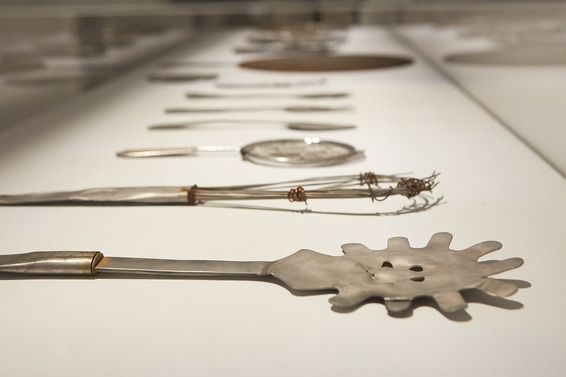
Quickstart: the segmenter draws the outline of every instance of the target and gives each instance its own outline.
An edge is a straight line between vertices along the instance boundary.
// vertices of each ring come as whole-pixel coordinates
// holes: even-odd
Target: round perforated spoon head
[[[239,152],[244,160],[264,165],[287,167],[316,167],[331,166],[350,162],[364,157],[363,151],[357,150],[349,144],[308,137],[301,139],[282,139],[262,141],[246,145],[241,148],[233,146],[195,146],[183,147],[130,149],[118,152],[117,156],[130,158],[184,156],[193,156],[201,152]]]

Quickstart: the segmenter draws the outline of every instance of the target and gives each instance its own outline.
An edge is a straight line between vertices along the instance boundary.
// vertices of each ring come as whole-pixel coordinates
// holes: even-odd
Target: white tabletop
[[[181,259],[276,260],[305,247],[330,255],[341,255],[340,245],[356,241],[376,250],[385,248],[388,237],[406,236],[413,246],[422,247],[437,231],[453,233],[452,249],[460,250],[486,240],[499,240],[504,247],[486,259],[524,258],[524,266],[495,277],[526,282],[506,301],[471,295],[467,311],[445,316],[426,301],[418,301],[409,317],[390,317],[382,303],[369,303],[349,313],[334,312],[327,301],[332,295],[295,296],[278,285],[249,281],[122,279],[81,279],[1,280],[2,313],[0,325],[0,374],[14,376],[139,375],[288,375],[303,376],[436,375],[532,376],[544,366],[545,375],[561,376],[566,336],[562,291],[566,285],[565,264],[566,180],[497,121],[383,29],[367,27],[351,29],[341,53],[397,54],[414,58],[414,64],[393,69],[320,74],[259,72],[230,66],[200,67],[193,70],[218,72],[221,80],[292,80],[325,77],[328,83],[310,90],[348,90],[353,99],[326,100],[319,103],[352,103],[356,111],[343,113],[299,114],[272,112],[237,114],[240,118],[353,122],[359,127],[353,130],[315,133],[319,137],[346,142],[366,151],[365,161],[327,168],[274,168],[243,161],[237,156],[128,160],[115,157],[117,150],[136,147],[217,144],[240,145],[259,140],[312,135],[279,127],[201,128],[188,131],[150,132],[145,127],[155,123],[196,119],[195,115],[165,114],[164,108],[193,105],[182,96],[187,90],[218,91],[212,82],[182,83],[154,83],[145,79],[157,64],[146,65],[34,120],[0,134],[0,192],[5,194],[115,186],[192,185],[208,186],[257,183],[325,175],[354,174],[367,171],[384,174],[409,173],[417,177],[441,171],[435,196],[444,196],[444,204],[421,213],[384,217],[339,216],[197,207],[0,207],[0,236],[3,254],[40,250],[99,250],[108,256],[132,256]],[[244,41],[246,31],[234,31],[207,37],[159,60],[238,61],[231,48]],[[329,203],[331,209],[360,208],[377,211],[405,201],[377,202],[364,201]],[[284,100],[260,99],[253,104],[281,104]],[[303,208],[303,203],[280,203],[289,208]],[[219,105],[242,104],[234,100],[222,100]],[[287,92],[309,91],[305,87]]]
[[[399,32],[418,49],[422,51],[444,72],[513,132],[566,177],[566,150],[563,145],[566,137],[564,97],[566,99],[566,55],[563,50],[566,39],[563,17],[549,18],[548,14],[539,17],[535,14],[528,21],[494,20],[482,26],[467,23],[440,25],[422,24],[400,27]]]

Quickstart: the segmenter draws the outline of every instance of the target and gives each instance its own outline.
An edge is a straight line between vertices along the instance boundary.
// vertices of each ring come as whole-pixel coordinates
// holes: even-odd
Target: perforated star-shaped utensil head
[[[443,312],[453,312],[466,308],[467,304],[459,292],[474,288],[496,297],[506,297],[516,292],[518,287],[514,284],[488,277],[521,266],[524,261],[520,258],[512,258],[500,261],[477,261],[481,256],[500,249],[502,245],[495,241],[486,241],[457,252],[449,248],[452,238],[451,233],[438,233],[432,236],[428,244],[423,248],[412,248],[405,237],[395,237],[389,239],[387,248],[383,250],[372,250],[361,244],[346,244],[341,247],[345,255],[340,257],[324,255],[305,249],[273,263],[269,272],[292,288],[300,290],[322,290],[335,289],[338,293],[329,301],[338,308],[349,308],[360,304],[373,297],[382,297],[388,310],[393,313],[403,311],[409,308],[416,297],[430,297],[436,301]]]

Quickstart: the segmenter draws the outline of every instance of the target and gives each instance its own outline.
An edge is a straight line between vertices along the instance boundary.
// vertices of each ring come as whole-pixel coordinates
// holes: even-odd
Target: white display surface
[[[566,150],[563,145],[566,138],[564,97],[566,97],[566,59],[563,52],[566,35],[563,25],[558,31],[551,29],[546,31],[544,26],[558,21],[563,22],[559,16],[556,20],[535,18],[529,23],[525,22],[498,26],[508,32],[502,35],[510,39],[516,34],[515,39],[524,38],[528,40],[510,45],[497,41],[497,32],[489,30],[497,25],[497,21],[492,25],[487,24],[483,35],[466,35],[466,25],[452,25],[436,26],[426,25],[406,26],[399,28],[400,33],[426,54],[444,71],[505,124],[523,140],[566,177]],[[476,61],[458,62],[450,62],[445,59],[455,56],[462,58],[462,55],[487,54],[497,55],[497,58],[484,55],[475,57]],[[538,43],[528,41],[529,34],[532,39],[538,36]],[[523,28],[535,28],[530,34]],[[540,23],[537,33],[536,21]],[[521,64],[520,56],[526,61]]]
[[[566,286],[565,264],[566,180],[498,122],[381,28],[352,28],[340,53],[396,54],[417,59],[409,66],[380,70],[316,74],[280,73],[245,70],[232,66],[195,66],[190,70],[219,72],[221,80],[293,80],[326,77],[326,85],[282,90],[291,93],[327,90],[346,90],[353,94],[351,99],[317,100],[316,104],[354,104],[354,112],[307,114],[272,112],[225,114],[164,114],[164,108],[205,104],[183,98],[186,91],[238,92],[216,89],[213,82],[159,83],[145,80],[158,64],[147,65],[33,121],[0,133],[0,193],[5,194],[118,186],[169,185],[208,186],[257,183],[327,175],[352,174],[369,171],[382,174],[405,173],[423,177],[435,170],[441,172],[434,194],[444,196],[444,204],[422,213],[384,217],[339,216],[197,207],[0,207],[0,236],[3,254],[42,250],[99,250],[108,256],[234,260],[276,260],[303,248],[338,256],[343,243],[360,242],[373,249],[385,248],[388,237],[405,236],[415,247],[423,247],[434,233],[446,231],[454,234],[452,249],[462,249],[486,240],[500,240],[504,248],[483,259],[524,258],[524,266],[495,277],[529,282],[507,301],[472,296],[468,311],[445,316],[427,301],[418,301],[410,317],[390,317],[382,303],[369,303],[349,313],[334,313],[327,301],[330,295],[295,296],[276,284],[246,281],[128,279],[0,279],[2,310],[0,326],[0,374],[7,376],[193,375],[348,376],[398,375],[403,376],[532,376],[544,368],[544,375],[561,376],[566,341],[565,304],[560,295]],[[126,148],[215,144],[241,146],[257,140],[313,136],[349,143],[366,151],[366,160],[336,167],[297,169],[268,167],[242,161],[238,155],[135,160],[115,158],[115,152]],[[150,124],[223,117],[357,123],[358,129],[311,134],[273,126],[196,128],[184,131],[147,131]],[[187,47],[160,60],[238,61],[231,49],[245,40],[245,31],[232,31]],[[379,210],[392,204],[363,201],[333,203],[331,208]],[[304,104],[307,100],[253,99],[253,105]],[[216,100],[206,105],[247,105],[243,100]],[[304,208],[303,203],[288,203],[288,208]]]

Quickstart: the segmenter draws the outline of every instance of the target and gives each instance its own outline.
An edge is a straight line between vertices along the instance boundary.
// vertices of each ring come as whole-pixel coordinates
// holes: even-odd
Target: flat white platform
[[[424,246],[434,233],[447,231],[455,235],[451,248],[462,249],[486,240],[502,241],[504,247],[486,259],[524,258],[524,266],[495,277],[525,282],[519,292],[507,300],[495,300],[472,294],[468,311],[446,316],[421,300],[408,318],[389,317],[383,303],[369,303],[349,313],[334,313],[327,301],[330,295],[295,296],[276,284],[242,281],[69,279],[1,280],[0,374],[7,376],[193,375],[348,376],[392,375],[403,376],[532,376],[544,368],[544,375],[561,376],[566,339],[565,304],[562,293],[566,285],[566,233],[566,180],[507,128],[387,30],[375,27],[351,28],[342,53],[394,54],[414,58],[412,65],[392,69],[320,74],[259,72],[230,66],[194,66],[195,71],[219,72],[221,80],[290,80],[326,77],[326,85],[285,91],[347,90],[353,98],[319,102],[327,104],[354,104],[355,111],[342,113],[298,114],[276,112],[237,114],[240,118],[320,121],[357,124],[357,130],[303,133],[276,126],[201,128],[185,131],[149,132],[147,126],[157,123],[194,120],[198,116],[164,114],[164,108],[194,105],[182,96],[187,90],[218,91],[213,82],[155,83],[145,79],[162,60],[239,61],[232,48],[244,41],[247,31],[235,30],[202,39],[99,88],[69,104],[0,134],[0,193],[5,194],[115,186],[168,185],[232,185],[371,171],[384,174],[405,173],[423,177],[434,171],[442,172],[434,195],[444,196],[444,204],[422,213],[384,217],[337,216],[197,207],[0,207],[1,254],[41,250],[101,250],[105,255],[190,259],[246,260],[276,260],[305,247],[331,255],[341,255],[340,245],[356,241],[374,249],[383,249],[389,237],[406,236],[413,246]],[[237,156],[132,160],[115,158],[116,151],[126,148],[209,144],[244,145],[257,140],[313,136],[346,142],[366,151],[365,161],[329,168],[287,169],[262,166],[243,161]],[[329,203],[331,209],[360,209],[379,211],[399,202],[372,203],[367,201]],[[296,104],[293,100],[260,99],[253,105]],[[289,208],[304,208],[302,203],[281,203]],[[221,105],[242,104],[236,100],[222,100]],[[219,115],[206,113],[198,118],[210,119]]]

